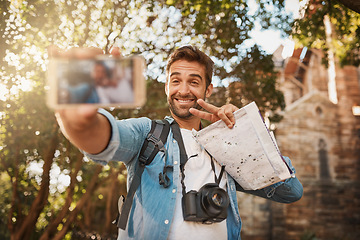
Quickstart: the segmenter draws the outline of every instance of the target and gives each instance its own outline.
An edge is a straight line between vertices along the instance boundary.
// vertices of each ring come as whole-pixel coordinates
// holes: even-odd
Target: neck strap
[[[221,166],[221,170],[219,174],[219,177],[216,176],[215,168],[214,159],[212,155],[206,150],[205,150],[207,153],[211,158],[211,166],[214,173],[215,181],[216,184],[219,185],[225,169],[225,165],[223,165]]]
[[[196,156],[198,155],[190,156],[188,159],[186,152],[181,133],[179,126],[175,120],[174,121],[171,125],[172,131],[175,139],[178,143],[180,151],[180,162],[181,178],[182,190],[182,194],[185,195],[186,191],[186,189],[184,181],[185,178],[184,169],[186,162],[191,158]],[[221,166],[221,171],[218,178],[217,175],[216,177],[214,160],[212,156],[209,152],[205,150],[209,155],[211,158],[211,166],[214,173],[215,181],[215,183],[219,185],[224,172],[225,166]]]

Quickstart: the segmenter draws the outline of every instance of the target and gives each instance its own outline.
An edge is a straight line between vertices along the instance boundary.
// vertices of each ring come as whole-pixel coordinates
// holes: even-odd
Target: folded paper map
[[[230,130],[222,120],[218,121],[199,131],[193,130],[194,137],[216,160],[221,165],[225,165],[225,169],[234,179],[238,183],[246,190],[254,190],[262,188],[291,177],[292,172],[281,155],[274,138],[272,137],[261,116],[258,108],[254,101],[246,106],[238,110],[234,114],[237,123]]]

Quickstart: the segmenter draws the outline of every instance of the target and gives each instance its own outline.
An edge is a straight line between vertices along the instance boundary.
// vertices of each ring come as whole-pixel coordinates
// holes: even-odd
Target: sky
[[[256,25],[255,30],[253,30],[251,34],[252,40],[250,40],[251,43],[255,43],[261,46],[267,53],[271,54],[281,45],[285,45],[285,51],[293,52],[290,50],[294,48],[294,42],[288,38],[281,37],[280,31],[271,30],[261,31],[259,25]],[[299,11],[300,7],[306,4],[305,0],[291,0],[286,0],[285,8],[287,12],[293,13],[293,18],[299,18]],[[251,0],[252,4],[256,4],[255,0]],[[288,57],[288,53],[284,55]],[[271,41],[268,40],[271,39]]]

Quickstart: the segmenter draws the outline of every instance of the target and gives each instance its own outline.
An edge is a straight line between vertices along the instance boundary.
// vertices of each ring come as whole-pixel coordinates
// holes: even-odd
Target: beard
[[[197,102],[198,98],[196,97],[192,94],[188,94],[184,96],[180,96],[179,94],[175,94],[169,98],[168,99],[169,108],[172,114],[178,117],[178,118],[187,119],[191,118],[193,116],[189,111],[190,108],[195,108],[199,110],[202,108]],[[190,106],[184,107],[176,106],[176,98],[189,99],[191,99],[195,102]],[[205,95],[204,98],[205,100]]]

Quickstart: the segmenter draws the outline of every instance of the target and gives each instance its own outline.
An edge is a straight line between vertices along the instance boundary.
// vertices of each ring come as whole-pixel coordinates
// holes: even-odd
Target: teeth
[[[178,99],[179,102],[187,103],[185,102],[191,102],[193,100],[182,100]]]

